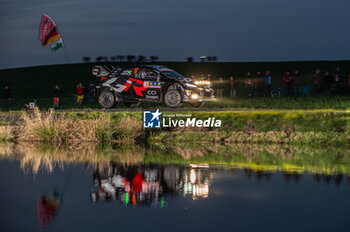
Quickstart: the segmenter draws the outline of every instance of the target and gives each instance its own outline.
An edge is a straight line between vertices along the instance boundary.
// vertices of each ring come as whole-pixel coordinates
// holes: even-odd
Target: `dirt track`
[[[286,110],[264,109],[223,109],[217,108],[219,109],[187,108],[180,108],[176,109],[168,108],[158,108],[161,112],[264,112],[268,113],[268,112],[272,113],[285,112],[293,112],[308,113],[327,112],[346,113],[350,111],[342,110],[334,110],[330,109],[314,110]],[[109,113],[118,112],[141,112],[145,110],[157,110],[157,108],[123,108],[118,108],[120,109],[107,109],[109,110],[101,109],[82,109],[60,110],[56,110],[56,112],[105,112]]]

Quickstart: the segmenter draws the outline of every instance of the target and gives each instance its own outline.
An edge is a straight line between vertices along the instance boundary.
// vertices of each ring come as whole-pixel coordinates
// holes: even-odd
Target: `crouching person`
[[[78,104],[82,104],[84,100],[84,88],[82,84],[83,83],[79,83],[76,87],[77,98],[77,102]]]

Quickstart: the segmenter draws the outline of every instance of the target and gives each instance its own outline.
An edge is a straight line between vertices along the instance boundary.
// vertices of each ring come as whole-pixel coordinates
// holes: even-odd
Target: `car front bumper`
[[[206,88],[188,89],[184,90],[183,98],[183,102],[205,102],[216,101],[216,99],[214,95],[214,91],[212,88],[206,87]]]

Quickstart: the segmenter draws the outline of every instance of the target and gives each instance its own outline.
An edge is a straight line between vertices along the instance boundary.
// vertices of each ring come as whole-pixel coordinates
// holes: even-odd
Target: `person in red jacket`
[[[76,87],[76,92],[78,96],[77,97],[77,102],[78,104],[82,104],[84,99],[84,88],[82,84],[83,83],[79,83]]]
[[[291,95],[291,90],[293,82],[293,77],[289,71],[287,71],[283,77],[283,82],[285,86],[286,90],[286,95],[289,96]]]

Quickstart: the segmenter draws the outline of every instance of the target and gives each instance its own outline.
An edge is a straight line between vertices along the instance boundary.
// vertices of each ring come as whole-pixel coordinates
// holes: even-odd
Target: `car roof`
[[[145,67],[157,69],[161,69],[168,68],[166,66],[162,65],[140,65],[140,67]]]

